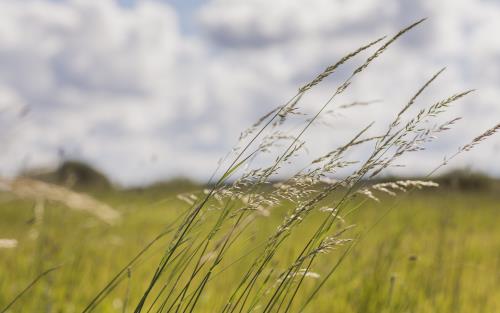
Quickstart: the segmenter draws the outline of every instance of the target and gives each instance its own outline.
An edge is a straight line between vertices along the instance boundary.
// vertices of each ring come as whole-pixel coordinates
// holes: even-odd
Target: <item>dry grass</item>
[[[63,187],[27,178],[5,179],[0,178],[0,191],[9,192],[22,199],[31,199],[39,202],[48,201],[53,201],[62,203],[72,210],[83,211],[95,216],[107,223],[112,224],[120,220],[120,213],[108,205],[88,195],[76,192]]]
[[[142,251],[121,269],[95,297],[90,300],[82,312],[99,311],[98,307],[122,280],[134,285],[131,269],[139,265],[145,253],[161,238],[168,238],[156,265],[150,268],[150,276],[141,293],[141,297],[126,299],[134,308],[133,312],[199,312],[207,294],[213,294],[214,282],[224,277],[224,271],[238,265],[237,275],[226,282],[226,289],[210,308],[211,312],[231,313],[238,312],[306,312],[366,232],[357,229],[348,219],[371,200],[428,187],[436,187],[435,183],[425,180],[371,184],[369,180],[379,177],[388,168],[408,154],[422,151],[426,145],[454,126],[458,118],[452,118],[443,123],[437,123],[452,104],[473,91],[467,90],[452,95],[427,106],[411,116],[410,110],[421,95],[444,71],[439,71],[417,90],[395,115],[384,133],[367,136],[372,124],[360,130],[354,137],[346,139],[344,144],[323,155],[314,156],[308,165],[276,184],[270,183],[293,164],[305,149],[304,135],[321,117],[341,94],[348,92],[351,83],[400,38],[424,21],[420,19],[389,38],[382,37],[349,53],[307,83],[285,104],[274,109],[241,134],[240,141],[231,154],[222,160],[209,189],[204,192],[180,195],[179,199],[188,204],[188,208]],[[3,183],[4,188],[23,198],[59,201],[74,209],[83,210],[111,223],[120,217],[117,212],[89,197],[43,183],[21,179]],[[367,53],[372,49],[376,49],[336,87],[326,102],[311,116],[301,111],[300,105],[304,95],[356,56]],[[259,228],[263,220],[282,207],[288,208],[276,225],[265,232],[266,236],[245,252],[237,249],[255,236],[248,230]],[[429,175],[461,153],[468,151],[498,130],[499,125],[489,129],[459,149],[455,154],[436,165]],[[291,115],[304,117],[296,133],[289,132],[286,127]],[[365,159],[351,159],[351,150],[366,146],[370,151]],[[333,179],[340,170],[348,173],[338,180]],[[323,264],[321,274],[314,270],[318,264]],[[323,263],[327,255],[335,261]],[[342,251],[333,257],[332,252]],[[359,195],[366,196],[360,202]]]

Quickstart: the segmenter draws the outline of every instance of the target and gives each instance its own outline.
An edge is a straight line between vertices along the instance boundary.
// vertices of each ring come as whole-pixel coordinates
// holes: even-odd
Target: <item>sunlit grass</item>
[[[422,23],[423,18],[389,37],[381,37],[350,52],[300,88],[288,102],[275,108],[242,133],[234,149],[221,160],[206,188],[175,195],[158,192],[162,189],[121,192],[96,188],[96,195],[102,202],[62,187],[22,178],[1,181],[3,190],[24,200],[4,199],[5,236],[16,239],[19,246],[5,250],[5,272],[0,283],[4,292],[0,301],[35,312],[113,312],[257,312],[470,312],[473,307],[488,311],[497,309],[498,278],[494,278],[498,265],[498,231],[491,222],[495,214],[495,194],[486,192],[461,194],[433,190],[439,185],[426,179],[459,155],[469,151],[500,130],[500,124],[490,127],[434,164],[423,179],[380,182],[387,169],[402,166],[403,156],[425,150],[428,144],[452,128],[462,117],[446,117],[448,108],[474,90],[461,91],[417,108],[416,102],[445,69],[436,71],[408,97],[383,130],[373,130],[374,120],[324,154],[307,157],[306,164],[299,164],[299,157],[307,153],[307,142],[304,135],[351,85],[364,71],[401,37]],[[365,53],[369,56],[354,68],[311,113],[299,106],[303,96],[336,72],[339,67]],[[338,106],[338,110],[359,106],[362,101]]]
[[[308,309],[307,312],[469,312],[473,311],[496,312],[500,307],[500,279],[498,275],[500,260],[500,231],[496,223],[499,197],[492,193],[467,193],[434,191],[415,194],[405,198],[374,228],[363,237]],[[109,226],[92,217],[69,211],[57,205],[48,205],[43,227],[38,238],[30,238],[33,213],[31,203],[18,201],[4,202],[0,205],[2,235],[19,238],[18,248],[0,251],[0,303],[5,303],[12,298],[43,269],[62,264],[61,268],[44,278],[13,308],[12,312],[44,312],[49,311],[80,312],[99,289],[109,281],[119,268],[125,264],[187,206],[176,200],[166,200],[155,206],[145,204],[151,197],[147,192],[140,195],[109,195],[107,199],[127,212],[121,225]],[[212,308],[221,306],[241,274],[242,265],[249,263],[250,258],[242,260],[215,278],[200,300],[200,312],[210,312]],[[259,251],[259,244],[272,232],[283,217],[286,209],[276,209],[269,217],[260,219],[254,229],[228,252],[227,259],[233,261],[245,254]],[[138,266],[131,267],[130,299],[138,299],[150,278],[151,268],[165,247],[167,237],[148,252]],[[294,260],[294,244],[303,245],[304,234],[313,232],[312,227],[321,214],[302,226],[281,250],[274,261],[277,270]],[[360,229],[369,229],[394,200],[387,199],[381,203],[373,203],[354,213],[351,217]],[[126,296],[128,282],[125,278],[98,307],[98,312],[121,312]],[[343,251],[343,247],[318,261],[313,271],[322,276]],[[317,285],[317,279],[308,276],[302,288],[309,291]]]

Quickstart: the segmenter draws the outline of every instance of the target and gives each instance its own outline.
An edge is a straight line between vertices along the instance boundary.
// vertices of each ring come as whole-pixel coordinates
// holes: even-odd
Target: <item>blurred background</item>
[[[340,105],[354,101],[376,101],[373,105],[336,117],[336,122],[326,128],[314,127],[308,138],[312,155],[322,147],[331,147],[345,139],[347,132],[357,131],[368,122],[376,120],[375,130],[385,129],[386,124],[420,86],[438,70],[447,65],[447,70],[424,96],[421,106],[465,89],[476,88],[476,92],[455,105],[450,115],[465,117],[454,130],[422,153],[407,159],[406,167],[397,169],[399,175],[424,175],[441,161],[443,156],[451,153],[500,120],[500,41],[497,34],[500,29],[500,2],[492,0],[407,0],[363,1],[328,0],[304,1],[294,0],[214,0],[210,1],[190,0],[0,0],[0,175],[5,177],[40,168],[54,168],[66,160],[75,160],[90,164],[120,186],[138,186],[178,176],[204,181],[211,175],[219,158],[226,154],[236,142],[240,133],[260,116],[289,99],[299,87],[348,52],[382,35],[392,35],[403,27],[423,17],[428,17],[427,21],[398,42],[351,85],[349,94],[334,105]],[[455,160],[449,168],[467,168],[494,176],[500,175],[498,163],[500,140],[497,136],[470,153]],[[323,102],[342,79],[340,74],[319,87],[304,103],[306,114],[310,103]]]
[[[500,196],[500,135],[492,136],[469,152],[460,155],[434,175],[441,188],[416,189],[408,186],[432,186],[428,182],[389,184],[380,182],[405,177],[427,180],[427,175],[471,140],[500,122],[500,0],[95,0],[0,0],[0,312],[80,312],[86,307],[97,312],[130,312],[147,289],[154,270],[175,241],[181,242],[176,229],[183,230],[182,250],[172,258],[189,267],[169,266],[147,301],[162,307],[169,301],[182,303],[193,277],[189,272],[198,259],[211,261],[216,251],[230,251],[213,262],[221,264],[200,296],[199,312],[212,312],[226,305],[246,269],[263,269],[250,263],[269,251],[266,242],[282,242],[273,235],[301,211],[311,213],[288,238],[269,264],[269,283],[283,281],[291,262],[304,253],[309,236],[331,236],[330,232],[319,231],[332,216],[333,238],[356,238],[354,246],[337,247],[312,266],[316,274],[308,277],[290,312],[296,312],[334,265],[343,264],[305,312],[500,312],[500,230],[498,223]],[[421,110],[457,93],[472,89],[478,90],[453,103],[447,112],[418,125],[426,130],[458,117],[463,118],[420,151],[406,154],[372,181],[362,181],[353,188],[340,188],[325,181],[316,185],[308,175],[284,185],[275,181],[303,168],[305,164],[344,144],[369,124],[375,123],[360,139],[383,135],[400,110],[431,77],[446,66],[445,70],[403,115],[401,127]],[[427,20],[399,38],[354,79],[348,89],[334,100],[302,137],[306,146],[292,162],[275,162],[274,154],[284,153],[286,138],[269,136],[276,129],[295,136],[343,82],[378,46],[361,53],[304,95],[297,110],[287,115],[286,122],[260,136],[253,144],[272,143],[272,152],[247,159],[251,170],[277,164],[281,174],[271,176],[268,189],[266,171],[247,171],[246,179],[218,187],[207,203],[206,183],[222,158],[230,164],[241,133],[265,114],[297,94],[297,90],[348,53],[386,34],[389,38],[403,28],[426,16]],[[366,160],[372,150],[373,140],[351,147],[344,161]],[[326,190],[332,195],[322,203],[307,200]],[[330,163],[335,170],[346,164],[350,175],[358,163]],[[240,163],[229,171],[233,178],[246,170]],[[318,175],[345,175],[322,166]],[[379,161],[391,153],[395,145],[376,156]],[[175,277],[189,280],[184,289]],[[230,167],[223,163],[218,174]],[[242,232],[236,226],[242,220]]]

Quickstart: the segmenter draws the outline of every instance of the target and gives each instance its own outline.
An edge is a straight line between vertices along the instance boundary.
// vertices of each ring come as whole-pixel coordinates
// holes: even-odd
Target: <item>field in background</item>
[[[379,203],[370,201],[346,217],[348,223],[357,225],[351,231],[354,236],[361,235],[357,244],[306,311],[315,312],[500,312],[500,229],[498,225],[500,194],[494,190],[470,189],[466,191],[455,187],[422,191],[394,198],[385,198]],[[91,192],[99,199],[112,205],[123,213],[122,221],[116,225],[110,226],[84,213],[71,211],[59,204],[46,202],[42,221],[34,221],[34,202],[25,200],[18,200],[7,194],[0,194],[0,238],[16,238],[19,246],[9,249],[0,249],[0,309],[42,271],[58,265],[62,267],[41,279],[9,312],[81,312],[97,292],[152,239],[186,210],[189,205],[175,197],[176,193],[186,189],[195,190],[193,186],[178,183],[177,188],[156,188],[128,191],[120,191],[104,188]],[[240,275],[242,266],[249,263],[253,254],[262,249],[262,243],[281,221],[288,208],[284,205],[271,211],[269,216],[262,216],[254,223],[231,249],[218,270],[224,270],[223,275],[216,274],[200,300],[199,309],[203,312],[211,312],[221,306]],[[131,312],[150,279],[156,265],[170,238],[168,234],[148,251],[130,271],[129,277],[122,280],[94,312]],[[294,258],[290,244],[302,244],[317,220],[325,217],[318,211],[275,256],[273,267],[282,271]],[[337,261],[347,245],[321,258],[305,281],[304,291],[298,295],[297,308],[304,300],[300,298],[319,284],[315,274],[322,276]],[[206,219],[212,218],[208,209]]]

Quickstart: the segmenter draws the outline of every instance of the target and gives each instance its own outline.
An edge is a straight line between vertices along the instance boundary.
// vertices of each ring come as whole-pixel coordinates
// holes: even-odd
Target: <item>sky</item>
[[[463,117],[456,127],[422,152],[405,159],[406,167],[390,170],[397,174],[424,175],[442,159],[486,129],[500,122],[500,12],[500,2],[492,0],[360,0],[356,1],[338,0],[163,0],[0,0],[0,175],[11,176],[30,168],[54,166],[63,159],[84,160],[106,174],[116,183],[127,186],[145,184],[177,176],[184,176],[199,180],[207,179],[223,156],[235,145],[240,133],[262,115],[294,95],[299,87],[345,54],[383,35],[392,35],[400,29],[423,17],[429,18],[422,25],[398,41],[350,86],[349,93],[334,103],[332,107],[355,101],[378,101],[369,106],[339,114],[330,126],[312,128],[307,135],[309,153],[313,155],[338,144],[370,122],[375,121],[374,132],[385,129],[387,123],[426,80],[443,67],[447,69],[417,103],[420,108],[461,90],[478,89],[450,109],[449,117]],[[451,163],[449,168],[466,167],[500,177],[500,135]],[[304,100],[303,114],[312,114],[318,103],[324,102],[353,65],[347,65],[338,75],[324,82]]]

